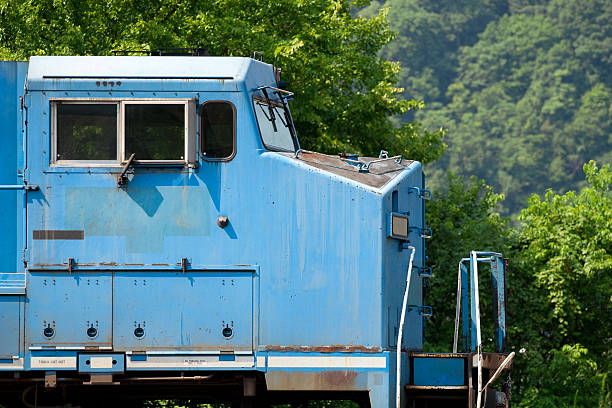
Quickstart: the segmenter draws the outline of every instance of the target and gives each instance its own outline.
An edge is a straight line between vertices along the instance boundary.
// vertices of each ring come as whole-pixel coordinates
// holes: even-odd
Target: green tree
[[[612,7],[609,1],[597,0],[587,2],[552,0],[543,5],[513,5],[511,9],[518,10],[518,14],[510,14],[488,24],[476,43],[459,50],[457,76],[447,89],[448,105],[417,115],[429,127],[441,122],[449,128],[448,153],[435,166],[434,176],[443,179],[443,170],[449,169],[468,175],[474,174],[485,180],[506,196],[503,213],[516,214],[530,194],[551,188],[558,193],[583,186],[582,164],[595,158],[604,163],[612,163],[612,82],[610,78],[612,37]]]
[[[345,0],[294,0],[281,2],[270,0],[202,0],[136,1],[114,0],[103,2],[91,0],[46,0],[35,2],[0,0],[0,57],[24,59],[32,55],[108,55],[113,50],[145,50],[163,47],[183,47],[204,46],[213,55],[252,55],[253,51],[262,51],[268,61],[282,68],[289,88],[297,94],[293,107],[294,117],[302,143],[305,148],[331,153],[347,151],[373,155],[383,149],[425,162],[432,162],[443,150],[443,131],[428,132],[418,123],[394,125],[389,117],[422,108],[422,103],[399,98],[401,89],[396,86],[399,66],[378,56],[378,51],[394,37],[388,26],[385,12],[368,19],[349,15],[352,2]]]
[[[463,176],[448,172],[443,186],[434,191],[433,198],[427,208],[427,222],[434,232],[427,249],[433,274],[430,287],[427,292],[426,301],[432,306],[434,313],[426,325],[426,346],[431,351],[448,352],[452,349],[455,313],[455,299],[458,263],[460,259],[469,256],[470,250],[495,251],[508,256],[512,240],[511,232],[507,227],[507,221],[496,213],[495,208],[503,196],[495,193],[491,187],[475,177],[466,180]],[[492,298],[488,290],[483,290],[481,297],[481,309],[483,313],[483,333],[493,333],[493,317],[485,314],[492,312]],[[491,288],[490,276],[481,272],[482,288]],[[489,336],[485,338],[487,349],[492,348],[492,340]]]
[[[562,337],[562,341],[569,344],[581,344],[598,355],[612,350],[612,342],[609,336],[612,330],[612,263],[612,197],[610,189],[612,178],[609,165],[598,169],[593,161],[583,167],[590,184],[579,193],[569,192],[560,196],[548,191],[542,201],[537,195],[530,198],[529,207],[522,212],[520,218],[525,224],[520,234],[521,246],[521,255],[531,269],[537,285],[546,288],[556,324],[554,328]]]
[[[610,222],[612,215],[612,173],[609,166],[598,168],[593,161],[583,167],[589,184],[579,193],[571,191],[562,195],[548,191],[543,199],[535,195],[530,198],[528,207],[522,211],[520,218],[524,225],[518,235],[517,255],[523,277],[531,277],[534,285],[520,297],[525,300],[518,321],[511,324],[522,328],[514,342],[526,352],[517,359],[517,367],[522,374],[519,383],[522,407],[610,407],[612,403],[609,375],[612,368],[612,341],[609,336],[612,331],[612,291],[612,226]]]
[[[612,397],[610,393],[609,373],[604,372],[605,366],[598,365],[587,349],[578,344],[574,345],[565,345],[558,349],[554,349],[545,354],[545,359],[531,350],[527,350],[521,357],[528,362],[522,374],[528,377],[530,383],[521,394],[521,399],[518,406],[528,408],[576,408],[580,407],[589,408],[593,407],[608,408],[612,405]]]

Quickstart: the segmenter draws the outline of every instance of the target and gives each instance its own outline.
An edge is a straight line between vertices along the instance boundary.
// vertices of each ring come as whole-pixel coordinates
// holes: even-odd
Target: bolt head
[[[224,228],[228,226],[229,222],[229,220],[227,216],[222,216],[224,215],[217,217],[217,224],[220,228]]]

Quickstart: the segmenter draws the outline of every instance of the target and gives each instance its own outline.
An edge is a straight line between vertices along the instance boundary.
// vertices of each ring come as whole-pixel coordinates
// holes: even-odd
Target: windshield
[[[258,124],[263,143],[267,149],[279,151],[296,151],[297,147],[296,139],[294,133],[293,123],[288,109],[285,103],[266,98],[254,97],[254,106]]]

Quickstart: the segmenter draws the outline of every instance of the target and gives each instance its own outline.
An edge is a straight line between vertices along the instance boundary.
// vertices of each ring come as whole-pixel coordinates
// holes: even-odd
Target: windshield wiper
[[[268,111],[270,116],[268,118],[272,123],[274,131],[274,132],[278,132],[278,130],[276,124],[276,119],[274,110],[273,106],[266,89],[264,88],[263,87],[262,91],[265,97],[267,105],[268,105]]]

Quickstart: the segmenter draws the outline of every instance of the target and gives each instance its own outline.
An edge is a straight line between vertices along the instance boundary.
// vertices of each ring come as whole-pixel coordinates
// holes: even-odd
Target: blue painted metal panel
[[[0,336],[0,358],[11,358],[16,355],[20,355],[20,321],[22,317],[20,313],[20,297],[3,295],[4,296],[0,296],[0,328],[2,334]]]
[[[18,174],[18,162],[23,153],[21,142],[21,115],[19,98],[24,92],[26,70],[28,66],[27,62],[0,61],[0,146],[0,185],[15,185],[22,184]],[[23,271],[21,260],[21,252],[23,248],[20,231],[22,226],[22,207],[23,191],[2,190],[0,194],[0,225],[2,233],[2,239],[0,239],[0,272],[13,272]],[[0,293],[4,284],[5,279],[0,278]],[[6,276],[8,280],[13,280],[17,276]]]
[[[462,351],[466,351],[471,350],[471,335],[470,312],[470,299],[469,260],[466,258],[461,261],[459,266],[461,275],[461,305],[462,327]]]
[[[418,272],[425,266],[424,241],[418,231],[424,227],[423,213],[425,202],[419,195],[415,193],[414,187],[423,189],[422,169],[418,162],[407,168],[403,173],[385,186],[380,217],[381,224],[385,226],[387,216],[393,211],[393,192],[397,190],[397,212],[408,214],[410,233],[408,241],[400,240],[385,236],[381,243],[382,257],[384,261],[384,312],[385,326],[387,330],[385,344],[392,347],[396,345],[402,303],[410,254],[407,245],[412,245],[416,248],[413,264],[414,271],[412,275],[408,300],[408,307],[406,315],[402,347],[409,350],[422,350],[423,338],[423,317],[419,306],[423,306],[423,276]]]
[[[22,259],[22,252],[24,248],[23,234],[25,190],[1,190],[0,195],[0,230],[2,234],[0,241],[0,327],[2,331],[0,338],[0,357],[6,365],[22,366],[18,359],[13,361],[13,357],[23,356],[23,296],[14,296],[23,294],[25,285],[25,275]],[[0,185],[18,185],[22,184],[19,164],[23,155],[21,140],[21,114],[19,96],[23,96],[27,66],[27,62],[0,61],[0,147]]]
[[[465,385],[465,358],[436,358],[416,357],[413,359],[414,369],[414,385],[425,386],[460,386]]]
[[[36,272],[29,274],[27,299],[26,304],[26,345],[31,346],[69,346],[73,347],[96,346],[112,346],[112,277],[110,273],[86,273]],[[47,330],[47,336],[43,333],[49,328],[54,331]],[[87,333],[94,333],[93,337]],[[89,330],[93,328],[95,333]]]
[[[113,342],[115,350],[149,350],[153,349],[174,350],[253,350],[253,271],[195,272],[135,272],[115,273],[113,292],[114,313]],[[143,329],[136,333],[137,328]]]
[[[475,352],[480,345],[478,342],[478,333],[480,329],[478,326],[480,323],[479,311],[476,306],[477,305],[476,301],[478,297],[478,293],[476,291],[477,283],[477,262],[473,262],[471,256],[469,266],[469,286],[470,312],[469,316],[470,322],[470,350]]]
[[[500,256],[493,256],[491,260],[492,283],[493,289],[493,314],[495,330],[494,336],[495,342],[495,351],[499,353],[505,352],[506,348],[506,275],[506,265],[503,258]]]

